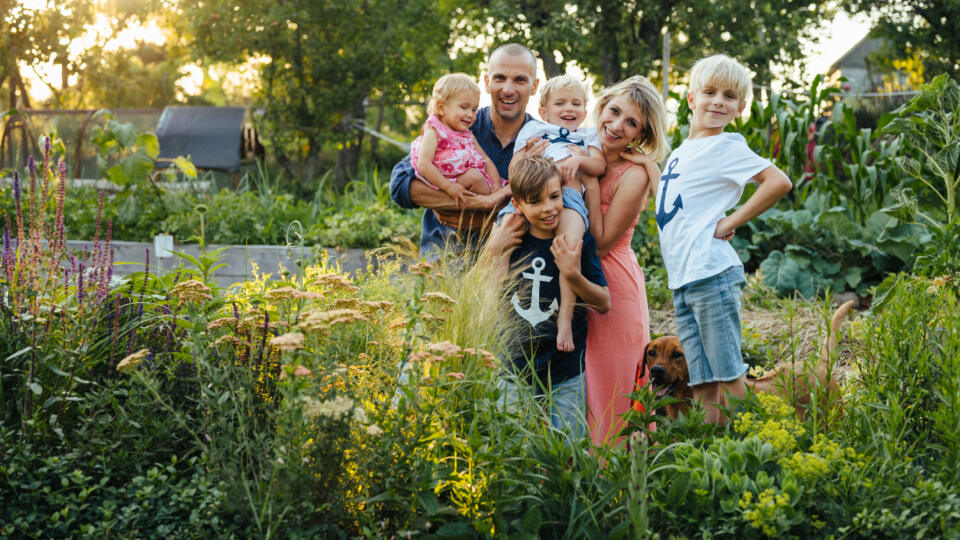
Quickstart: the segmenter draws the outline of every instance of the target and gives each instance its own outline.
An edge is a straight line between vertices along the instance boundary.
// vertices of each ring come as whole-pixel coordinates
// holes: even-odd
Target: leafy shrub
[[[27,445],[5,443],[0,449],[0,497],[4,510],[0,518],[0,535],[7,537],[99,537],[118,536],[128,538],[198,538],[227,535],[229,522],[222,511],[225,493],[210,481],[200,461],[195,458],[180,461],[174,457],[166,464],[148,465],[143,472],[129,477],[113,469],[100,458],[91,456],[80,450],[57,447],[40,449]],[[3,436],[10,443],[10,432]]]

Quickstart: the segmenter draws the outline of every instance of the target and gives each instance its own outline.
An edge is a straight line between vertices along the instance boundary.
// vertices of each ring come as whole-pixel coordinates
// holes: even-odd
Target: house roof
[[[164,108],[157,125],[157,133],[160,149],[159,158],[173,159],[179,156],[189,156],[194,165],[200,168],[234,172],[239,169],[242,157],[244,126],[248,121],[246,107],[203,107],[169,106]]]
[[[868,35],[862,39],[841,56],[839,59],[832,64],[827,72],[828,76],[839,70],[841,73],[844,68],[855,68],[866,69],[866,59],[872,54],[883,46],[884,42],[881,38],[873,38]]]

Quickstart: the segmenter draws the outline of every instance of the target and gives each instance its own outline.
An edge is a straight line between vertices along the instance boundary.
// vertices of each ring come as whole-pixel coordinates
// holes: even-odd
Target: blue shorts
[[[588,212],[582,194],[577,190],[570,188],[562,188],[562,198],[563,206],[573,210],[580,214],[584,221],[586,230],[589,230]],[[517,213],[511,201],[498,213],[497,220],[498,223],[506,213]]]
[[[742,328],[739,312],[741,295],[746,282],[743,266],[733,266],[716,275],[684,285],[673,291],[678,336],[687,362],[690,386],[714,382],[723,382],[735,380],[746,373],[748,366],[743,360],[741,352]]]

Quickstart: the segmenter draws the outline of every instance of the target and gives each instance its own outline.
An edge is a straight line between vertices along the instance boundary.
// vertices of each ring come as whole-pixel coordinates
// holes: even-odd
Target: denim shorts
[[[688,368],[691,386],[713,382],[723,382],[735,380],[746,373],[748,366],[743,360],[741,352],[742,328],[739,314],[741,294],[746,282],[743,266],[733,266],[716,275],[684,285],[673,291],[673,295],[678,333]]]
[[[584,221],[586,229],[589,230],[588,211],[581,193],[574,189],[570,188],[562,188],[562,198],[563,206],[573,210],[580,214]],[[498,224],[503,216],[508,213],[517,213],[511,201],[498,213],[497,220]]]

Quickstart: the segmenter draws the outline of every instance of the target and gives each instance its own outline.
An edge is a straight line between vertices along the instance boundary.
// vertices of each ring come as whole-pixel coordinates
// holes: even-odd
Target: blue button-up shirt
[[[471,129],[480,146],[495,165],[501,178],[508,178],[508,168],[514,153],[514,140],[510,141],[506,146],[502,146],[495,133],[489,106],[478,110],[476,119]],[[442,247],[449,242],[459,243],[454,229],[440,223],[432,211],[428,211],[423,214],[420,250],[420,256],[427,257],[435,250]],[[408,155],[393,168],[390,185],[391,197],[398,206],[409,209],[418,208],[410,198],[410,182],[416,179],[415,172]],[[524,123],[533,118],[526,113]]]

